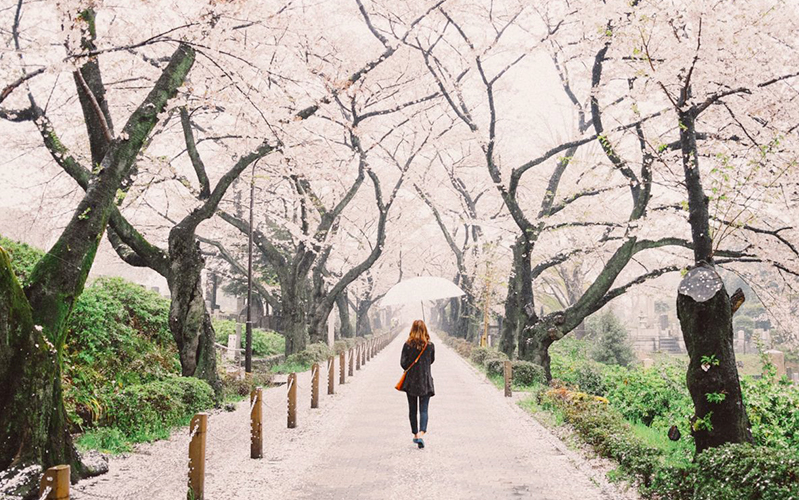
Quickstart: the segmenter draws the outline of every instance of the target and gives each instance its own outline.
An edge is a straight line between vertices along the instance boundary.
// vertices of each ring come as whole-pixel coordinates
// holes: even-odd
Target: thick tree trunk
[[[296,287],[291,284],[287,284],[287,286],[281,288],[281,309],[282,315],[281,320],[283,331],[286,341],[286,345],[285,352],[286,356],[302,351],[308,346],[308,330],[306,322],[306,307]]]
[[[195,377],[206,381],[214,390],[217,397],[221,397],[221,385],[216,368],[215,335],[202,291],[201,274],[205,264],[198,245],[192,234],[187,236],[179,224],[170,232],[169,243],[170,265],[168,283],[172,299],[170,305],[169,326],[178,348],[182,375]]]
[[[336,299],[336,305],[338,309],[339,317],[341,325],[339,332],[341,338],[353,338],[353,330],[350,321],[349,304],[346,290],[340,293]]]
[[[74,448],[67,426],[67,418],[63,404],[61,382],[61,351],[55,348],[45,337],[41,328],[36,327],[29,302],[12,272],[8,254],[0,247],[0,382],[0,408],[0,469],[14,474],[32,465],[45,468],[60,464],[70,464],[74,478],[82,477],[84,469]],[[9,494],[24,494],[37,488],[38,474],[28,474],[15,491],[2,491]]]
[[[533,336],[532,329],[538,321],[535,309],[532,286],[531,267],[531,245],[524,236],[518,236],[513,247],[513,263],[508,283],[508,294],[505,306],[505,318],[500,340],[500,350],[512,359],[518,343],[519,357],[523,359],[527,352],[526,340]]]
[[[369,316],[369,310],[374,302],[367,300],[363,300],[358,302],[358,306],[356,312],[356,336],[361,337],[372,334],[372,328]]]
[[[711,265],[701,264],[689,272],[680,284],[677,302],[677,311],[690,360],[686,380],[695,408],[695,414],[692,418],[692,429],[697,453],[727,443],[752,442],[749,424],[742,398],[733,345],[732,314],[730,300],[722,280]]]

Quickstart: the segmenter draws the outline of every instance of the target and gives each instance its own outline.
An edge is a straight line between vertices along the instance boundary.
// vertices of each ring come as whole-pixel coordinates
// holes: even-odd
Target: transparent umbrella
[[[422,314],[424,320],[424,310],[423,303],[426,299],[431,301],[448,298],[456,297],[466,294],[463,290],[446,278],[438,277],[426,276],[413,278],[401,281],[392,287],[385,295],[380,302],[381,306],[395,305],[399,304],[410,303],[419,301],[422,305]]]

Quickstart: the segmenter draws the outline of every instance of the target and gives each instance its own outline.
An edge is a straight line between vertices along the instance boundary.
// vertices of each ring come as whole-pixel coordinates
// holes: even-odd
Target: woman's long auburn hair
[[[406,343],[411,346],[420,349],[431,340],[430,339],[426,325],[423,320],[415,320],[412,325],[408,339]]]

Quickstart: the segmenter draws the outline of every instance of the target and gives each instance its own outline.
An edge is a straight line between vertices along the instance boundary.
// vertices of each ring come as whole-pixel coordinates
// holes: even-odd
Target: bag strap
[[[417,357],[411,365],[405,371],[406,374],[419,360],[426,349],[429,343],[427,341]]]

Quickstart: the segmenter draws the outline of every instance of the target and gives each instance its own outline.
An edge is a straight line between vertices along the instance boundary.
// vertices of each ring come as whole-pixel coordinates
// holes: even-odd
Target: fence
[[[208,414],[201,411],[192,418],[189,428],[187,500],[205,500],[206,447]],[[356,362],[358,367],[370,360],[396,337],[399,332],[391,332],[367,340],[339,355],[339,383],[345,383],[345,366],[349,358],[349,375],[353,376],[353,358]],[[70,496],[70,465],[59,465],[46,470],[41,479],[39,495],[40,500],[68,500]],[[263,458],[263,388],[259,387],[251,390],[249,415],[250,425],[250,457],[254,459]],[[297,415],[297,373],[290,373],[287,383],[287,428],[296,428],[298,424]],[[311,372],[311,408],[319,408],[319,363],[314,363]],[[334,394],[335,376],[335,356],[328,359],[328,394]],[[130,495],[123,495],[118,497],[94,494],[82,489],[75,488],[82,494],[94,497],[112,499],[125,498]],[[237,440],[239,436],[233,435],[229,441]],[[134,492],[134,496],[139,497],[141,492]]]

